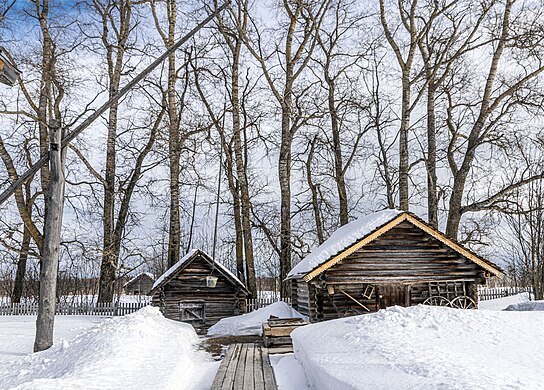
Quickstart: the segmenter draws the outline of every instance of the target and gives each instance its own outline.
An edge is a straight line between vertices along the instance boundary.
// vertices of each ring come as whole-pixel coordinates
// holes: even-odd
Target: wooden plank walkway
[[[277,390],[277,387],[272,367],[269,358],[267,349],[256,343],[239,343],[230,345],[220,366],[212,385],[212,390]]]

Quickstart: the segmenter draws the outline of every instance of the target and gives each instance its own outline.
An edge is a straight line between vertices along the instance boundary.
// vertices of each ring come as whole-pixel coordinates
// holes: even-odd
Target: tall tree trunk
[[[281,123],[282,131],[282,135],[279,156],[278,168],[280,188],[280,249],[280,282],[285,280],[291,268],[291,252],[292,248],[291,241],[291,189],[290,184],[291,162],[291,146],[292,142],[290,125],[291,105],[291,94],[290,87],[286,86],[286,90],[282,107],[282,119]],[[290,283],[281,283],[280,297],[289,297],[291,292]]]
[[[53,60],[53,42],[50,35],[48,27],[48,22],[49,0],[36,1],[36,13],[38,17],[43,38],[42,51],[42,66],[38,104],[38,109],[37,114],[39,122],[38,123],[40,146],[40,158],[48,153],[49,149],[48,109],[48,103],[51,95],[52,83],[51,77]],[[40,170],[41,187],[44,194],[47,194],[49,181],[49,167],[46,163]],[[47,209],[47,200],[44,207]]]
[[[30,246],[31,239],[31,235],[29,229],[25,226],[24,228],[19,255],[14,286],[11,298],[11,303],[20,303],[23,293],[24,283],[28,257]]]
[[[116,152],[119,101],[115,100],[110,107],[108,115],[108,130],[106,150],[105,175],[103,184],[104,188],[103,217],[103,244],[99,288],[98,303],[113,302],[115,282],[119,256],[119,252],[116,248],[114,235],[115,227],[116,167]],[[127,41],[130,29],[131,7],[130,1],[122,0],[118,5],[119,19],[119,25],[115,30],[117,34],[115,43],[110,43],[108,34],[109,26],[111,22],[112,14],[117,7],[110,7],[110,5],[104,9],[99,6],[96,8],[102,17],[102,38],[103,44],[106,49],[106,56],[108,67],[109,89],[109,99],[113,99],[119,91]]]
[[[168,58],[167,102],[169,123],[168,127],[169,133],[170,202],[169,229],[168,256],[168,265],[172,267],[180,258],[181,232],[180,217],[180,183],[179,179],[180,171],[181,142],[180,137],[180,125],[176,101],[176,86],[177,78],[175,53],[171,53]],[[166,45],[169,49],[174,43],[177,13],[177,5],[176,0],[168,0],[167,5],[168,27],[168,33]]]
[[[427,93],[427,157],[426,161],[427,169],[427,198],[428,220],[429,224],[435,228],[438,228],[438,203],[437,184],[436,161],[437,157],[436,134],[435,96],[436,94],[436,90],[432,81],[429,81]]]
[[[340,212],[339,217],[340,225],[344,225],[348,223],[349,219],[347,194],[345,180],[344,167],[342,153],[339,120],[335,102],[335,85],[333,80],[331,80],[326,73],[326,78],[328,86],[328,103],[330,115],[333,144],[334,160],[335,178],[338,194]]]
[[[241,209],[239,189],[234,176],[234,163],[232,160],[232,150],[228,153],[226,153],[226,172],[229,188],[233,201],[233,214],[235,230],[235,247],[236,267],[238,275],[237,276],[246,283],[248,282],[246,276],[244,261],[244,252],[242,226]]]
[[[62,130],[59,122],[52,124],[50,138],[51,142],[50,153],[50,176],[49,189],[47,195],[47,206],[45,218],[43,261],[40,270],[40,290],[38,315],[36,323],[36,336],[34,346],[34,352],[42,351],[51,347],[53,343],[53,333],[56,304],[56,290],[60,251],[61,230],[62,224],[64,201],[64,186],[65,182],[64,167],[66,152],[66,148],[61,148],[62,136]]]
[[[233,60],[231,86],[232,100],[233,138],[236,166],[236,172],[240,189],[241,203],[242,233],[244,245],[244,251],[247,274],[247,279],[248,289],[255,298],[257,294],[256,276],[253,252],[253,245],[250,214],[251,214],[251,204],[246,169],[246,162],[244,159],[244,152],[242,143],[240,113],[239,90],[239,63],[242,39],[238,39],[233,50]]]
[[[316,229],[316,234],[319,245],[324,242],[324,232],[323,223],[321,215],[321,208],[319,202],[319,196],[318,185],[314,184],[312,178],[312,168],[311,166],[315,149],[317,139],[317,135],[311,140],[310,150],[306,162],[306,176],[308,185],[311,191],[312,197],[312,206],[313,210]]]
[[[410,122],[410,99],[411,93],[410,74],[409,70],[403,70],[402,81],[401,123],[399,131],[399,201],[400,209],[407,211],[409,210],[409,167],[408,144],[408,133]]]
[[[405,59],[399,45],[395,40],[394,34],[391,30],[386,19],[385,4],[384,0],[379,0],[380,12],[380,20],[387,40],[393,50],[402,73],[402,88],[401,111],[399,134],[399,205],[401,210],[409,211],[409,160],[408,151],[409,149],[408,136],[410,124],[411,104],[411,95],[412,81],[410,77],[411,72],[416,49],[421,38],[418,34],[418,28],[416,22],[416,15],[418,0],[411,0],[407,2],[398,1],[398,11],[403,25],[410,35],[410,42]],[[405,6],[410,9],[405,9]]]

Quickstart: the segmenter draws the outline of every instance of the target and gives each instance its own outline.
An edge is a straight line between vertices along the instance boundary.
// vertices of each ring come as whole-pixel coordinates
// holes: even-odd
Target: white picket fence
[[[484,287],[486,286],[478,288],[478,297],[480,301],[484,301],[489,300],[502,298],[515,295],[522,293],[527,293],[532,294],[532,288],[528,287]]]
[[[269,305],[276,302],[280,301],[281,300],[280,299],[272,298],[258,298],[254,299],[246,299],[246,309],[248,313]],[[291,304],[291,299],[289,298],[283,298],[281,301],[285,302],[289,304]]]
[[[135,312],[141,308],[148,305],[146,302],[134,303],[96,303],[92,304],[70,303],[58,303],[56,309],[56,315],[88,315],[111,316],[121,316]],[[21,303],[19,304],[0,304],[0,315],[38,315],[38,303]]]

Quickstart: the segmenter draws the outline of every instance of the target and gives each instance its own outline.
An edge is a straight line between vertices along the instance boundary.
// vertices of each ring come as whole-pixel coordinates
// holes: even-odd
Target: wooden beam
[[[367,311],[370,312],[371,310],[369,309],[364,305],[352,296],[346,292],[339,288],[338,289],[339,291],[346,296],[363,308]]]

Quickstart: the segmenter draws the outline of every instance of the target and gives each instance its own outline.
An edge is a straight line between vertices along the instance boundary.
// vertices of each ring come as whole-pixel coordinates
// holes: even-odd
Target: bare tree
[[[267,61],[272,55],[264,53],[262,38],[258,30],[254,41],[243,31],[238,31],[249,51],[259,64],[270,89],[281,110],[281,138],[279,151],[278,170],[281,200],[280,213],[280,280],[285,279],[291,268],[292,243],[291,236],[291,163],[292,144],[295,134],[302,124],[297,120],[293,121],[293,112],[294,90],[296,83],[307,66],[317,43],[317,33],[327,9],[329,1],[328,0],[312,4],[300,0],[292,2],[283,0],[281,8],[287,18],[287,24],[285,31],[282,64],[284,71],[282,76],[283,82],[278,81]],[[282,284],[281,296],[290,296],[290,288],[288,283]]]
[[[413,84],[414,82],[412,73],[418,42],[421,38],[421,33],[417,21],[417,12],[418,0],[398,1],[398,13],[402,24],[409,34],[409,43],[407,44],[406,53],[403,53],[403,48],[400,42],[395,37],[394,33],[396,28],[392,30],[387,20],[385,0],[380,0],[380,19],[384,32],[385,37],[390,45],[394,53],[401,71],[402,91],[399,136],[399,158],[398,183],[400,209],[405,210],[409,210],[409,157],[408,153],[409,149],[408,135],[410,127],[410,116],[413,109],[413,103],[411,100]]]
[[[114,239],[115,223],[115,216],[117,140],[119,100],[115,100],[108,111],[105,171],[104,177],[97,177],[102,184],[104,189],[103,210],[103,243],[98,302],[113,302],[113,286],[119,253],[114,250],[118,246]],[[129,38],[132,27],[132,4],[131,0],[113,1],[93,0],[89,7],[97,14],[100,21],[100,39],[104,49],[107,68],[108,88],[108,99],[114,98],[118,93],[126,60],[125,56],[129,43]]]
[[[243,44],[241,36],[236,30],[240,31],[242,35],[246,34],[248,19],[247,13],[243,11],[247,8],[247,1],[240,1],[232,12],[235,16],[233,21],[236,25],[236,29],[229,29],[226,25],[225,21],[222,16],[218,16],[218,28],[228,48],[231,60],[230,69],[230,99],[232,114],[232,137],[236,170],[240,196],[241,223],[245,261],[247,272],[247,284],[250,291],[255,297],[257,293],[256,278],[253,250],[253,243],[250,213],[251,215],[251,201],[247,173],[247,162],[245,158],[244,147],[241,134],[245,134],[245,130],[242,128],[240,100],[240,64],[241,52]],[[217,1],[215,5],[217,8]]]
[[[346,118],[351,112],[360,110],[359,103],[360,99],[354,93],[352,83],[355,78],[353,74],[355,69],[364,57],[358,50],[348,49],[356,38],[352,35],[364,17],[354,11],[355,5],[352,1],[337,0],[331,2],[329,11],[331,22],[323,24],[317,33],[317,42],[324,58],[322,61],[315,59],[321,65],[327,97],[328,116],[330,117],[330,130],[332,137],[330,144],[333,155],[334,174],[338,195],[340,225],[348,224],[349,218],[348,196],[346,186],[346,173],[354,159],[361,140],[365,132],[364,130],[358,132],[355,137],[347,142],[347,129],[354,127]],[[347,144],[351,145],[345,157],[342,147]]]
[[[462,215],[467,212],[481,210],[503,196],[528,182],[541,178],[541,174],[529,177],[525,176],[483,199],[467,204],[463,204],[467,181],[481,147],[501,137],[498,133],[513,112],[519,107],[532,104],[531,82],[544,71],[544,59],[541,47],[543,26],[536,16],[521,6],[516,11],[515,24],[511,18],[515,0],[506,0],[504,7],[498,2],[494,3],[499,8],[496,12],[499,25],[491,31],[493,50],[485,80],[485,84],[477,103],[478,109],[467,118],[475,118],[471,124],[455,121],[454,114],[461,109],[472,110],[472,106],[468,108],[463,104],[459,106],[448,91],[447,124],[451,135],[448,150],[448,161],[453,177],[453,183],[449,203],[446,233],[449,237],[457,238]],[[503,77],[499,71],[500,61],[506,61],[511,55],[520,66],[511,68],[509,77]],[[463,128],[469,126],[469,130],[465,135]]]

